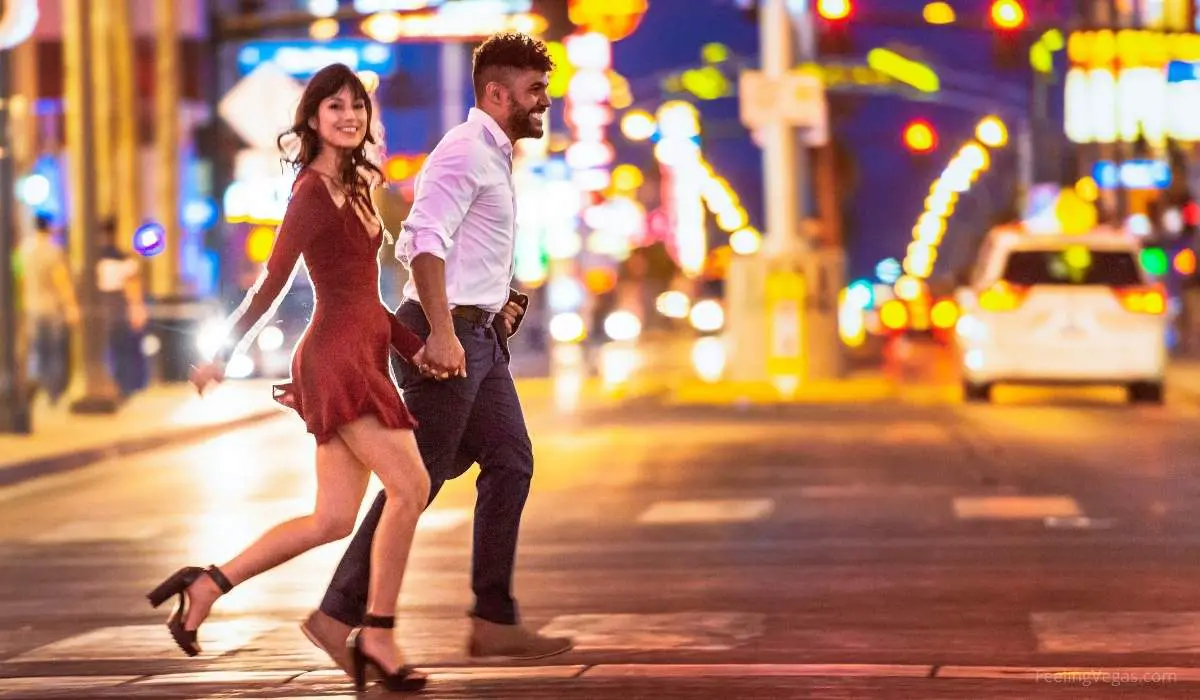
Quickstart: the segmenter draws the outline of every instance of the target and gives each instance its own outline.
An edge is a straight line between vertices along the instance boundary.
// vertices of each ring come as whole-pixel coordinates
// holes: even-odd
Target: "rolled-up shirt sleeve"
[[[481,144],[472,139],[460,139],[442,145],[431,154],[417,180],[412,208],[403,225],[396,249],[396,256],[401,262],[409,263],[421,254],[430,254],[444,260],[453,244],[455,235],[475,197],[479,181],[480,155]]]

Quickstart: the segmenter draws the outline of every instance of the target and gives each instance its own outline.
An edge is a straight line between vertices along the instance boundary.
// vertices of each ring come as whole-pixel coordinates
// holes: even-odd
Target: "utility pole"
[[[176,0],[156,0],[155,5],[155,142],[156,166],[154,170],[156,181],[155,195],[156,219],[164,227],[166,248],[164,253],[153,258],[151,265],[151,293],[157,300],[174,297],[179,291],[179,267],[181,236],[179,197],[179,61],[178,38],[178,12]]]

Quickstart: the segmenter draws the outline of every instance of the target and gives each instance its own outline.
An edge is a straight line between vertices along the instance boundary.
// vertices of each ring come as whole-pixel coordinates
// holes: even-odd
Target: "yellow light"
[[[641,170],[637,166],[630,164],[622,164],[614,168],[611,177],[612,186],[616,189],[623,192],[635,192],[644,182],[644,176]]]
[[[761,237],[757,231],[751,228],[743,228],[734,232],[730,238],[730,246],[735,254],[742,255],[752,255],[758,252],[761,247]]]
[[[1077,195],[1086,202],[1093,203],[1099,198],[1099,187],[1095,180],[1090,176],[1085,176],[1077,181],[1074,188]]]
[[[717,332],[724,326],[724,312],[719,302],[710,299],[698,302],[693,306],[689,316],[691,323],[696,330],[703,332]]]
[[[995,0],[991,9],[991,17],[994,24],[999,28],[1007,30],[1017,29],[1024,25],[1026,20],[1026,15],[1023,5],[1017,0]]]
[[[1180,275],[1189,276],[1193,275],[1196,271],[1197,265],[1197,257],[1194,251],[1189,248],[1184,248],[1177,253],[1173,261],[1173,265],[1175,269]]]
[[[717,223],[720,228],[725,231],[735,231],[741,229],[747,225],[747,220],[748,216],[744,208],[737,206],[737,207],[725,210],[719,213],[717,217]]]
[[[981,143],[991,148],[1000,148],[1006,145],[1008,141],[1008,131],[1006,126],[1002,120],[993,115],[986,117],[978,123],[976,130],[976,136]]]
[[[923,291],[923,283],[918,279],[909,275],[904,275],[898,279],[894,286],[895,293],[898,298],[905,301],[913,301],[920,297]]]
[[[847,19],[852,11],[852,6],[850,0],[818,0],[817,5],[818,14],[824,19],[834,21]]]
[[[954,23],[956,20],[956,15],[954,10],[948,3],[939,1],[926,4],[923,10],[923,18],[927,23],[935,25],[945,25]]]
[[[1062,50],[1065,45],[1064,35],[1059,29],[1055,28],[1046,31],[1039,40],[1039,43],[1045,46],[1049,51],[1054,52]]]
[[[1065,249],[1063,255],[1063,259],[1069,267],[1079,270],[1085,270],[1091,266],[1092,257],[1089,249],[1084,246],[1070,246]]]
[[[610,84],[610,93],[608,101],[610,107],[618,110],[628,108],[633,102],[633,97],[630,85],[627,79],[623,76],[615,71],[610,70],[608,73]]]
[[[582,318],[579,314],[571,312],[558,314],[551,318],[549,325],[550,334],[555,341],[562,343],[576,343],[582,341],[586,335],[586,327]]]
[[[727,94],[730,88],[729,82],[719,68],[711,66],[707,66],[700,68],[685,70],[680,77],[683,88],[697,97],[704,100],[712,100],[717,99]]]
[[[867,59],[868,66],[898,81],[906,84],[922,92],[932,93],[940,90],[940,80],[935,72],[927,65],[908,59],[893,51],[881,48],[875,48],[868,52]]]
[[[708,43],[703,46],[701,50],[702,59],[705,63],[712,64],[724,63],[728,59],[729,53],[729,49],[726,45],[719,43]]]
[[[259,264],[264,263],[269,257],[275,241],[275,229],[265,226],[259,226],[252,229],[247,236],[245,243],[245,252],[247,257],[252,263]]]
[[[898,330],[902,329],[907,325],[909,316],[907,306],[901,301],[893,299],[884,303],[879,312],[880,321],[883,326],[890,330]]]
[[[659,313],[668,318],[679,319],[687,318],[691,307],[690,300],[686,294],[680,291],[674,290],[670,290],[659,295],[656,300],[656,309]]]
[[[404,29],[404,23],[400,15],[395,12],[376,12],[362,22],[361,29],[365,34],[376,41],[383,43],[394,43],[402,36]]]
[[[547,52],[557,68],[551,73],[547,92],[551,98],[561,98],[565,96],[571,80],[574,74],[574,66],[570,63],[565,45],[558,41],[550,41],[546,43]]]
[[[1051,52],[1044,44],[1036,43],[1030,49],[1030,65],[1037,73],[1049,74],[1053,72],[1053,56]]]
[[[930,312],[930,320],[933,326],[940,329],[947,329],[952,328],[956,325],[958,318],[958,308],[954,301],[944,299],[934,304]]]
[[[340,29],[338,21],[331,18],[325,18],[314,21],[310,26],[309,31],[310,37],[317,41],[328,41],[337,37]]]
[[[653,117],[647,112],[643,110],[631,110],[622,117],[620,125],[623,136],[633,141],[644,141],[652,137],[657,130],[657,125]]]
[[[675,136],[683,138],[689,138],[699,135],[700,129],[699,114],[695,106],[688,102],[680,100],[674,100],[662,104],[657,111],[655,117],[659,125],[659,129],[664,136]]]

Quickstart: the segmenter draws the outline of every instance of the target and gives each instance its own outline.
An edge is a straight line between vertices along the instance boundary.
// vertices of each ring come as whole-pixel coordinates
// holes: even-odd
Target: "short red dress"
[[[371,235],[349,199],[339,208],[319,173],[306,169],[299,172],[292,195],[264,273],[235,316],[232,336],[250,342],[270,316],[276,301],[293,276],[298,259],[302,254],[314,289],[315,311],[303,336],[293,351],[290,382],[274,386],[276,400],[298,413],[319,445],[333,439],[340,427],[363,416],[374,415],[386,428],[413,429],[417,423],[403,404],[389,368],[389,351],[393,348],[409,363],[424,342],[396,319],[380,299],[378,256],[383,234]]]

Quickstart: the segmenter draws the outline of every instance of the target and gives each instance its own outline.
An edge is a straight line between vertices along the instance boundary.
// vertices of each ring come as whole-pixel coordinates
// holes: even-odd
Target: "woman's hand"
[[[201,396],[205,393],[210,384],[218,384],[224,381],[225,377],[225,371],[222,364],[214,362],[208,362],[194,367],[190,376],[190,381]]]

